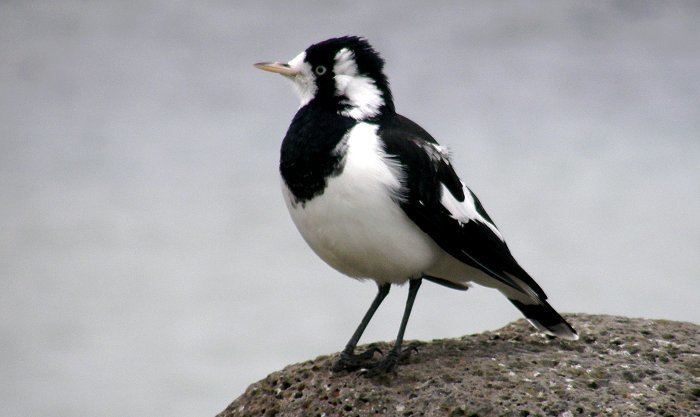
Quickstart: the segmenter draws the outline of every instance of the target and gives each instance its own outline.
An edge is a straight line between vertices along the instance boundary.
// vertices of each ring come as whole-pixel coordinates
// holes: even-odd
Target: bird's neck
[[[395,109],[391,92],[387,82],[378,82],[368,77],[361,76],[347,77],[338,76],[333,87],[320,88],[312,99],[305,103],[305,107],[331,110],[341,116],[351,118],[358,121],[378,121],[384,118],[395,114]]]
[[[286,185],[294,197],[295,202],[302,204],[320,194],[325,190],[327,178],[336,175],[342,171],[343,157],[345,153],[340,145],[346,134],[358,121],[350,117],[340,114],[335,110],[313,100],[297,112],[288,130],[282,143],[280,161],[280,172]]]

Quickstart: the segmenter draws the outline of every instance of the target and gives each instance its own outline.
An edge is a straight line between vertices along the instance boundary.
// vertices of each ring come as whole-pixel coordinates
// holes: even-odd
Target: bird
[[[279,170],[282,180],[282,193],[292,220],[304,240],[321,259],[340,273],[359,280],[373,280],[378,288],[375,298],[352,336],[331,367],[334,372],[359,370],[373,376],[393,372],[415,349],[403,348],[403,338],[416,295],[424,280],[458,290],[466,290],[474,283],[499,290],[539,332],[566,339],[577,340],[577,332],[548,302],[544,291],[513,257],[502,234],[477,197],[458,176],[447,148],[439,144],[425,129],[397,112],[382,58],[363,36],[341,36],[313,44],[287,62],[262,62],[254,64],[256,68],[281,75],[290,80],[300,100],[300,105],[281,143]],[[357,345],[366,327],[393,285],[401,285],[409,282],[408,295],[396,340],[392,348],[375,360],[376,346],[357,353]]]

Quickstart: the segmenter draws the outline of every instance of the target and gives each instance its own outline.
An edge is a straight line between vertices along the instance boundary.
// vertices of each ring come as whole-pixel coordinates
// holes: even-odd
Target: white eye
[[[317,66],[314,70],[316,74],[320,76],[326,73],[327,70],[325,66],[321,65]]]

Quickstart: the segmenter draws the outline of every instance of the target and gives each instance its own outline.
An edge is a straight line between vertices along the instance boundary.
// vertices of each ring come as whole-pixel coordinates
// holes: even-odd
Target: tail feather
[[[535,304],[529,304],[510,298],[508,299],[523,313],[530,323],[540,331],[551,335],[570,340],[578,340],[578,335],[575,329],[553,308],[544,300],[540,300]]]

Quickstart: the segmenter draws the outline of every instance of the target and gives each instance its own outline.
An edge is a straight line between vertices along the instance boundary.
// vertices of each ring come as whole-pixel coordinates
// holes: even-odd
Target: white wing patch
[[[385,104],[382,93],[371,78],[359,74],[353,51],[343,47],[335,56],[335,61],[333,70],[335,75],[336,95],[346,98],[340,103],[347,104],[351,107],[340,114],[359,120],[376,116],[379,112],[380,108]]]
[[[462,202],[457,200],[445,185],[441,183],[441,204],[450,212],[451,216],[461,224],[467,223],[470,221],[477,221],[488,226],[497,237],[502,241],[504,240],[500,232],[495,225],[490,222],[480,214],[478,212],[470,190],[463,184],[463,191],[466,199]]]

